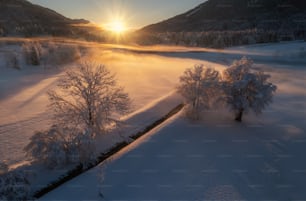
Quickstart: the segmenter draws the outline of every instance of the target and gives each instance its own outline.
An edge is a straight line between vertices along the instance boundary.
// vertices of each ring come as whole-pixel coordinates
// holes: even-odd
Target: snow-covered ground
[[[122,152],[118,154],[101,166],[78,177],[40,199],[45,201],[58,200],[99,200],[99,188],[101,188],[105,200],[216,200],[305,200],[305,182],[306,177],[304,155],[301,151],[305,149],[305,133],[298,133],[292,134],[290,127],[269,123],[249,122],[241,125],[222,120],[218,126],[207,123],[199,124],[193,124],[178,116],[153,132],[149,136]],[[104,179],[101,184],[99,176],[103,170]],[[273,119],[278,116],[268,115]]]
[[[304,153],[306,140],[305,111],[305,96],[296,95],[291,97],[283,94],[276,98],[274,105],[258,120],[253,116],[248,116],[243,124],[233,122],[231,116],[225,113],[221,119],[219,113],[209,113],[202,123],[192,123],[183,118],[180,114],[152,132],[147,136],[129,147],[99,167],[82,175],[52,192],[41,199],[46,201],[55,200],[99,200],[99,186],[106,200],[239,200],[304,200],[306,196],[306,188],[304,184],[306,177],[306,162],[304,158]],[[99,182],[99,176],[103,166],[104,182]]]
[[[306,200],[306,188],[304,184],[306,180],[306,161],[303,153],[305,149],[306,137],[306,92],[305,83],[306,73],[304,67],[295,66],[295,70],[290,70],[290,66],[276,65],[273,68],[287,68],[282,70],[270,71],[273,77],[273,81],[280,87],[273,104],[259,119],[249,114],[243,124],[233,122],[230,114],[219,111],[207,114],[203,122],[195,123],[189,122],[179,115],[163,127],[152,133],[152,136],[135,148],[120,155],[115,159],[104,165],[105,175],[105,181],[100,184],[106,200],[253,200]],[[69,184],[84,184],[89,177],[84,176],[84,180]],[[97,195],[93,190],[89,197],[95,199],[91,195]],[[69,191],[66,185],[61,191]],[[59,196],[54,198],[64,198]]]
[[[90,57],[95,60],[104,63],[111,71],[116,73],[119,80],[134,101],[135,114],[125,118],[130,125],[129,131],[135,131],[169,110],[182,100],[178,96],[166,95],[172,92],[185,68],[201,63],[220,69],[245,55],[254,59],[256,67],[263,69],[272,75],[272,82],[278,86],[275,102],[258,119],[252,115],[246,116],[244,123],[238,124],[232,121],[232,117],[228,112],[218,111],[207,114],[203,122],[195,123],[188,122],[180,114],[168,121],[143,139],[137,142],[102,165],[104,170],[105,178],[104,183],[98,183],[100,166],[78,177],[45,196],[40,200],[99,200],[98,191],[100,185],[106,200],[305,200],[306,162],[302,159],[306,141],[306,70],[306,58],[305,54],[306,43],[302,42],[287,43],[256,45],[231,48],[223,50],[202,49],[206,52],[194,52],[195,49],[167,47],[163,54],[163,47],[154,47],[152,52],[147,55],[148,47],[142,49],[138,47],[130,51],[130,47],[98,47]],[[3,61],[0,66],[0,160],[6,160],[10,165],[24,160],[23,147],[35,130],[46,128],[49,124],[49,113],[45,112],[47,102],[46,91],[53,86],[62,72],[58,70],[45,70],[33,67],[27,67],[20,71],[6,68]],[[45,185],[46,181],[39,177],[35,185]],[[124,128],[118,136],[122,137],[126,134]],[[108,147],[107,136],[102,147]],[[120,138],[114,138],[113,143]]]
[[[98,153],[104,153],[115,146],[116,144],[124,142],[130,142],[133,140],[131,137],[139,132],[144,130],[148,126],[155,122],[168,113],[172,109],[181,103],[181,98],[177,93],[171,92],[170,93],[154,101],[142,108],[124,117],[123,118],[123,126],[119,129],[115,130],[107,135],[98,136],[96,139],[96,148]],[[33,164],[29,165],[25,165],[20,168],[25,171],[30,173],[29,176],[31,184],[31,192],[35,192],[46,186],[51,182],[55,181],[61,176],[65,175],[67,171],[73,168],[73,165],[61,167],[59,167],[53,170],[47,169],[43,165],[39,164]]]

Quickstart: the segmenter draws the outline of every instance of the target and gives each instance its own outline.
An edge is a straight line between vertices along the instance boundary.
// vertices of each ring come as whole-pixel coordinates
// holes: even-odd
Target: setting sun
[[[125,31],[126,31],[126,27],[124,22],[123,21],[115,20],[108,24],[107,29],[108,29],[113,32],[117,33],[121,33]]]

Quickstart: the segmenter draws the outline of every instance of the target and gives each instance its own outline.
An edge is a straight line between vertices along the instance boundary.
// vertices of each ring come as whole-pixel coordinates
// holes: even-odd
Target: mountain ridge
[[[72,35],[78,31],[75,25],[82,24],[89,24],[90,22],[86,20],[82,19],[71,19],[60,14],[53,10],[44,7],[39,5],[33,4],[26,0],[0,0],[0,36],[10,36],[15,35],[19,36],[48,35],[61,35],[65,36],[68,35]]]
[[[287,26],[291,23],[292,24],[291,29],[295,28],[292,26],[302,26],[304,30],[306,26],[305,16],[306,18],[306,1],[300,0],[242,0],[209,0],[184,13],[160,22],[146,26],[139,30],[142,32],[160,33],[167,32],[179,32],[188,31],[186,32],[213,31],[244,30],[251,29],[276,30],[278,27]]]

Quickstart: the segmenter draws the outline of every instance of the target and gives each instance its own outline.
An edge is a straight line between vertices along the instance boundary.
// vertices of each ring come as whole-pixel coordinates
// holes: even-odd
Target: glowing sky
[[[54,10],[70,18],[83,18],[95,23],[103,25],[109,22],[119,18],[124,20],[126,25],[131,28],[139,28],[146,25],[158,22],[165,19],[169,18],[187,11],[204,2],[206,0],[29,0],[30,2],[44,6]]]

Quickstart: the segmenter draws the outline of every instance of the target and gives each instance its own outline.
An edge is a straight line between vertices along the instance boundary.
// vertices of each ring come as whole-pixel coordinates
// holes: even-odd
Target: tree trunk
[[[92,128],[91,129],[93,128],[95,123],[93,117],[93,113],[91,108],[90,106],[88,113],[89,117],[88,124],[89,122],[88,128]]]
[[[240,109],[238,113],[237,112],[235,120],[239,122],[242,122],[242,119],[244,110],[242,109]]]

